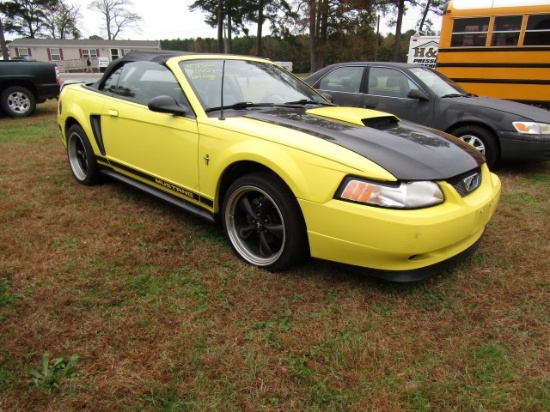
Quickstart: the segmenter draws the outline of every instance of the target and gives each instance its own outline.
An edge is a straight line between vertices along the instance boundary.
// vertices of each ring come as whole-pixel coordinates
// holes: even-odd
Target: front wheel
[[[222,206],[222,222],[224,230],[236,254],[247,262],[259,267],[272,271],[282,271],[300,262],[307,255],[307,234],[300,208],[293,194],[281,180],[271,173],[263,172],[243,176],[237,180],[229,187]]]
[[[0,104],[4,112],[13,117],[24,117],[30,115],[35,111],[36,105],[36,101],[34,96],[27,88],[20,86],[7,87],[1,94],[0,99]]]
[[[69,164],[74,177],[81,184],[89,186],[98,182],[100,177],[100,171],[92,148],[85,132],[79,125],[72,125],[67,132],[67,152]]]
[[[475,149],[483,156],[485,157],[487,165],[490,167],[494,166],[499,156],[498,145],[492,133],[486,129],[478,126],[463,126],[453,131],[452,134],[470,145]]]

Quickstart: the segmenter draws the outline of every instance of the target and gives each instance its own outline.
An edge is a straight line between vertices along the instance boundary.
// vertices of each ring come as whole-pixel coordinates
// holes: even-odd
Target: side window
[[[451,42],[451,47],[467,47],[478,46],[483,47],[486,43],[490,17],[478,17],[474,18],[463,18],[454,20]]]
[[[491,40],[491,46],[517,46],[519,40],[520,30],[521,30],[522,16],[518,15],[519,16],[499,16],[495,17],[494,22],[493,32]]]
[[[392,97],[406,98],[410,90],[418,88],[406,75],[399,71],[392,69],[374,67],[370,69],[368,79],[368,94]]]
[[[109,76],[105,81],[101,89],[108,92],[125,97],[131,98],[135,97],[135,91],[132,85],[131,76],[132,78],[132,73],[135,73],[136,69],[134,66],[135,63],[129,63],[121,67],[120,67]]]
[[[527,46],[536,45],[550,45],[550,14],[542,14],[540,15],[530,15],[528,18],[524,41],[523,45]]]
[[[136,83],[135,92],[136,90],[136,98],[142,102],[146,102],[154,97],[162,95],[167,95],[174,98],[177,102],[188,104],[185,98],[182,90],[177,80],[171,71],[164,66],[152,63],[148,65],[140,76]]]
[[[340,92],[359,93],[364,71],[364,67],[354,66],[348,67],[341,67],[334,70],[325,76],[319,83],[319,89]]]
[[[116,93],[118,82],[123,69],[123,67],[119,67],[116,71],[112,72],[109,76],[105,81],[103,85],[100,89],[108,92],[115,93]]]
[[[130,98],[144,104],[153,97],[164,95],[170,96],[180,103],[184,103],[188,104],[181,88],[175,77],[167,67],[152,62],[130,62],[119,68],[110,75],[106,80],[103,86],[103,90],[125,97]]]

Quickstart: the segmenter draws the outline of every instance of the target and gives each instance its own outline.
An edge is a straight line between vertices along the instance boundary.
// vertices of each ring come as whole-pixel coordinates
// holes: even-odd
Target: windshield
[[[205,60],[180,61],[180,66],[203,106],[204,110],[216,109],[222,106],[229,107],[239,103],[245,103],[250,106],[254,105],[305,104],[309,103],[318,104],[329,104],[325,99],[301,81],[277,66],[272,64],[254,61],[236,60]],[[223,103],[221,89],[222,83],[223,76]]]
[[[458,85],[449,79],[438,73],[429,69],[418,67],[412,68],[409,70],[420,79],[424,83],[436,94],[440,97],[453,96],[465,96],[469,94]]]

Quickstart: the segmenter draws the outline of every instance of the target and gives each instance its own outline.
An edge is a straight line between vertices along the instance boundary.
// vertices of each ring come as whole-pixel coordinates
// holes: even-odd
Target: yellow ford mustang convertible
[[[364,109],[333,106],[327,99],[276,64],[259,58],[161,51],[157,52],[132,52],[111,64],[98,82],[65,85],[59,98],[58,121],[72,174],[80,184],[91,185],[107,175],[172,203],[213,222],[220,222],[235,253],[246,262],[271,271],[285,270],[309,256],[372,269],[366,272],[395,281],[417,280],[436,273],[475,250],[497,205],[500,193],[500,182],[473,148],[450,135],[401,120],[390,114]]]

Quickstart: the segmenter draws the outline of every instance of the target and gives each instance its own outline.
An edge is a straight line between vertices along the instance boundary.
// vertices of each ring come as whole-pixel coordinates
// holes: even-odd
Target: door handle
[[[119,114],[117,110],[109,109],[108,112],[109,115],[114,117],[118,117]]]

